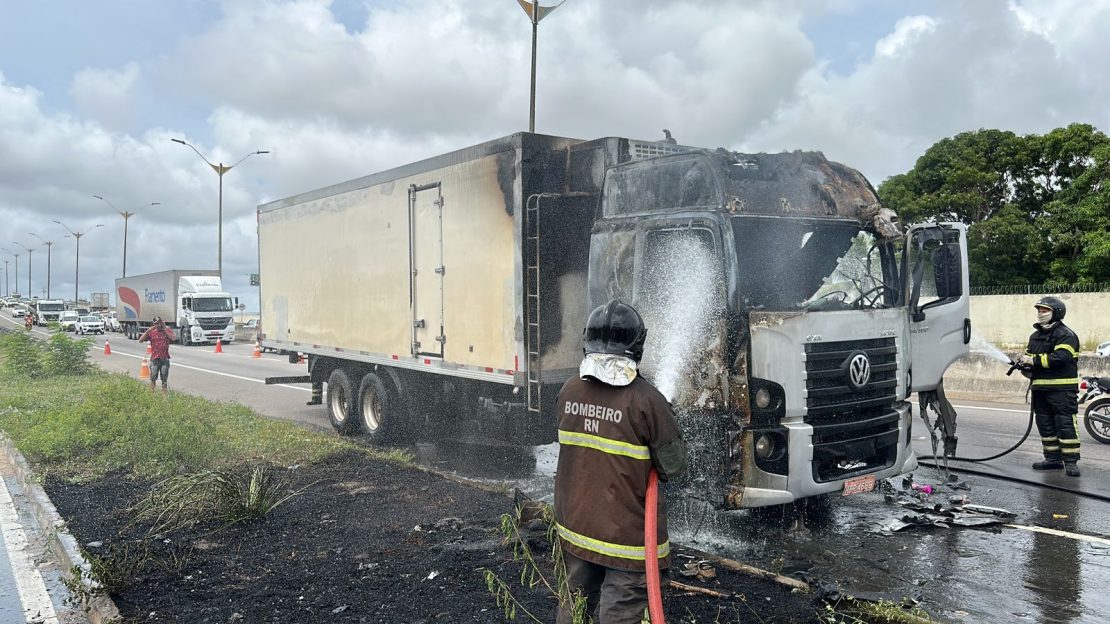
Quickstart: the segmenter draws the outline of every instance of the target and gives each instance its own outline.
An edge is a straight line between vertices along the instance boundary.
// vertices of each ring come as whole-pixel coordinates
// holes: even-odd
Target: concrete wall
[[[945,393],[952,399],[965,399],[985,401],[1023,402],[1029,381],[1017,372],[1008,377],[1005,374],[1009,367],[991,358],[973,354],[954,363],[946,372],[944,378]],[[1079,375],[1084,376],[1110,376],[1110,359],[1084,355],[1078,361]]]
[[[1032,325],[1035,321],[1034,303],[1043,295],[1039,294],[1023,295],[995,295],[971,297],[971,315],[974,334],[1003,349],[1023,349],[1033,329]],[[1065,323],[1077,333],[1081,345],[1089,349],[1102,342],[1110,341],[1110,292],[1080,293],[1056,295],[1068,305]]]

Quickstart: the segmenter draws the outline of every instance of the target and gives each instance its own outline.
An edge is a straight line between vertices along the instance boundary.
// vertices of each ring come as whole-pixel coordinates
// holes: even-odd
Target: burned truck
[[[563,382],[578,371],[583,324],[590,309],[616,296],[638,307],[649,327],[642,372],[671,399],[690,444],[693,470],[687,481],[725,509],[779,504],[822,493],[866,491],[879,479],[912,470],[910,393],[934,393],[948,365],[967,352],[970,337],[965,228],[959,224],[901,225],[862,175],[815,152],[747,154],[612,137],[587,141],[527,133],[518,134],[258,207],[258,224],[264,347],[307,355],[308,374],[271,379],[272,383],[307,382],[326,387],[325,412],[338,432],[389,444],[435,434],[538,445],[555,441],[554,398]]]

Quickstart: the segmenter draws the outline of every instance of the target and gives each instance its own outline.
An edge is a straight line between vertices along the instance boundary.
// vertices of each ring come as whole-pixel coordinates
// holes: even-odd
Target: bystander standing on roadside
[[[155,317],[153,326],[143,333],[139,338],[139,342],[150,342],[151,346],[150,377],[150,386],[152,393],[155,389],[157,380],[161,378],[162,391],[166,394],[170,363],[169,344],[177,339],[171,328],[167,327],[161,317]]]

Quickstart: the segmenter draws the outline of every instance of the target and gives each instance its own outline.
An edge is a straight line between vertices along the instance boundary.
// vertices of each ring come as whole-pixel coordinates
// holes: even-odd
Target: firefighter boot
[[[1072,477],[1080,477],[1080,471],[1078,467],[1076,462],[1067,462],[1065,465],[1066,475]]]
[[[1059,470],[1065,468],[1064,463],[1060,460],[1046,460],[1044,461],[1036,462],[1031,466],[1035,470],[1041,471],[1052,470]]]

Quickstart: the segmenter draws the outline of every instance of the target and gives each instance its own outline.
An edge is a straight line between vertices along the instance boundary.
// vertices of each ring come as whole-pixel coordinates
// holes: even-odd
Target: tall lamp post
[[[103,226],[102,224],[98,224],[87,229],[83,232],[76,232],[72,230],[62,222],[55,220],[52,221],[60,225],[70,233],[68,234],[75,238],[76,242],[75,269],[75,288],[74,305],[76,306],[79,300],[78,296],[79,274],[79,260],[80,238],[88,233],[92,230]]]
[[[19,255],[5,248],[0,248],[0,251],[3,251],[15,257],[15,282],[18,290],[19,275],[18,271],[19,269]]]
[[[47,275],[46,298],[50,300],[51,284],[51,255],[53,241],[47,241],[37,234],[33,232],[29,233],[29,234],[39,239],[47,247],[48,253],[48,270]]]
[[[133,217],[136,213],[118,210],[110,201],[99,195],[93,195],[93,197],[101,200],[107,203],[123,217],[124,221],[123,256],[123,269],[122,276],[126,278],[127,254],[128,226],[129,218]],[[151,202],[150,206],[160,205],[160,202]]]
[[[27,251],[28,259],[27,263],[28,279],[27,297],[31,298],[33,293],[31,285],[32,273],[32,255],[33,249],[13,241],[13,244]]]
[[[545,17],[566,1],[562,0],[553,6],[541,7],[538,0],[518,0],[519,4],[529,17],[532,24],[531,82],[530,97],[529,132],[535,132],[536,67],[538,23]]]
[[[9,265],[10,261],[5,259],[3,261],[5,265],[5,272],[4,291],[6,296],[10,293],[8,280],[9,270]]]
[[[219,180],[218,213],[218,274],[222,279],[222,179],[224,175],[233,168],[251,156],[258,154],[268,154],[269,150],[258,150],[247,154],[232,165],[224,165],[222,162],[218,164],[213,164],[193,146],[184,140],[172,138],[171,141],[181,144],[190,148],[207,164],[209,165],[218,176]]]

